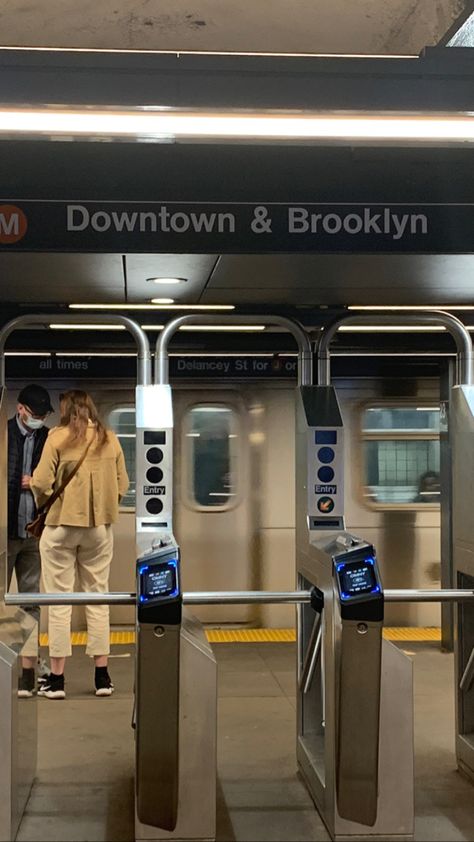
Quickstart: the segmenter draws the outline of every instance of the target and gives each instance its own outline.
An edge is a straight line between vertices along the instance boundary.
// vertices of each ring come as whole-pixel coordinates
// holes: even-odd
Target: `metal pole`
[[[409,589],[405,590],[401,589],[388,589],[384,591],[384,598],[385,602],[468,602],[474,599],[474,590],[462,589]]]
[[[151,373],[151,356],[149,340],[146,334],[140,326],[130,318],[116,314],[96,315],[69,315],[61,316],[57,314],[33,314],[18,317],[7,323],[0,331],[0,385],[5,386],[5,344],[11,333],[18,329],[24,328],[34,324],[39,324],[46,327],[51,323],[63,322],[73,325],[79,323],[90,323],[92,328],[95,324],[114,324],[123,325],[134,337],[137,347],[137,385],[148,385],[152,384]]]
[[[281,604],[293,604],[301,602],[311,602],[311,591],[303,591],[275,592],[269,591],[236,591],[234,592],[192,592],[183,594],[183,603],[189,605],[268,603]],[[123,592],[107,593],[85,592],[81,593],[37,593],[5,594],[5,601],[6,605],[37,605],[41,606],[56,605],[67,605],[110,604],[114,605],[135,604],[136,600],[136,594]]]
[[[317,662],[318,662],[319,656],[321,650],[322,632],[322,615],[316,615],[306,653],[305,659],[299,684],[299,688],[307,695],[311,687]]]
[[[233,604],[267,603],[272,604],[289,604],[310,603],[312,592],[308,590],[287,591],[289,592],[255,591],[183,592],[183,604],[190,605]],[[82,592],[84,593],[35,593],[5,594],[6,605],[37,605],[41,606],[54,605],[120,604],[136,604],[136,594],[124,592],[100,593]],[[418,589],[396,590],[389,589],[384,591],[385,602],[465,602],[474,601],[474,590],[462,589]]]
[[[454,338],[457,350],[457,360],[456,385],[471,385],[473,381],[473,347],[470,335],[461,321],[449,313],[441,311],[430,311],[383,314],[376,312],[372,314],[356,314],[350,313],[337,319],[324,328],[317,345],[317,376],[319,385],[330,385],[330,345],[340,326],[351,324],[366,325],[388,325],[393,326],[417,323],[424,325],[442,325]]]
[[[166,325],[157,338],[155,356],[155,371],[154,380],[155,384],[169,385],[169,368],[168,347],[170,339],[179,328],[184,325],[197,325],[202,324],[219,325],[260,324],[277,325],[283,327],[293,335],[298,345],[299,354],[298,361],[298,385],[312,385],[313,357],[310,338],[303,328],[297,321],[280,316],[258,315],[243,316],[239,315],[226,316],[224,320],[222,316],[208,316],[200,314],[198,315],[187,315],[174,319]]]

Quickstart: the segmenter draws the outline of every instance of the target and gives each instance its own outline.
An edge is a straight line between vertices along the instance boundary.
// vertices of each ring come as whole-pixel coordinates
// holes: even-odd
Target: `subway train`
[[[292,590],[295,583],[295,381],[283,378],[243,381],[228,375],[210,382],[193,373],[193,380],[181,379],[173,384],[174,424],[174,530],[182,552],[182,580],[184,591],[223,590]],[[440,582],[440,378],[435,376],[411,376],[400,371],[399,378],[339,376],[334,379],[345,428],[345,507],[347,528],[375,545],[385,588],[437,587]],[[91,380],[74,374],[74,379],[40,381],[49,389],[55,409],[59,406],[59,393],[70,387],[88,389],[106,423],[118,434],[125,454],[131,483],[115,531],[115,551],[110,584],[111,591],[135,590],[134,477],[134,381],[123,379]],[[203,622],[220,627],[294,627],[295,607],[284,605],[197,606],[195,612]],[[386,624],[400,626],[439,626],[440,605],[408,603],[386,605]],[[111,620],[114,625],[134,624],[134,608],[125,606],[111,607]],[[15,380],[7,381],[10,416],[14,410],[16,396],[26,381]],[[83,609],[75,608],[74,628],[84,627]],[[58,422],[56,413],[47,422],[51,426]]]

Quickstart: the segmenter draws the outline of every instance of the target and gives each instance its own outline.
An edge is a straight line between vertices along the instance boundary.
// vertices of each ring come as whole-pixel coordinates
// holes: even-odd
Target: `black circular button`
[[[163,477],[163,471],[159,468],[153,467],[147,470],[146,477],[149,483],[154,484],[158,484],[162,481]]]
[[[335,473],[333,469],[328,466],[324,466],[318,469],[317,475],[319,480],[323,483],[328,483],[333,481]]]
[[[163,502],[158,498],[152,498],[147,501],[146,506],[147,511],[151,514],[157,514],[161,512],[163,508]]]
[[[151,447],[146,453],[146,457],[148,461],[152,464],[156,465],[160,463],[163,459],[164,454],[160,448],[156,447]]]
[[[317,453],[318,458],[322,463],[327,464],[331,463],[335,457],[335,452],[332,448],[328,447],[321,447]]]

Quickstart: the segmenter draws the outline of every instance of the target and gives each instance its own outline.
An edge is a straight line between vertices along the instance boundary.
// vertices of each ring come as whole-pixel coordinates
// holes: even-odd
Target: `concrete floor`
[[[217,840],[224,841],[260,842],[325,840],[329,837],[301,781],[297,777],[295,763],[295,719],[294,644],[219,644],[214,647],[219,666],[218,789]],[[38,776],[17,839],[21,842],[97,842],[133,842],[133,736],[130,724],[132,709],[133,649],[117,645],[110,666],[117,693],[110,699],[96,699],[92,693],[93,668],[83,649],[76,647],[67,669],[67,698],[63,703],[39,699],[39,749]],[[439,653],[436,644],[409,645],[415,667],[416,801],[416,840],[474,840],[474,788],[456,772],[453,748],[454,740],[453,673],[452,656]]]

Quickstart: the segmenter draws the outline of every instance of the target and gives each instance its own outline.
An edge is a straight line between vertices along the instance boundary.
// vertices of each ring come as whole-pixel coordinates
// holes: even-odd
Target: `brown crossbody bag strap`
[[[92,443],[92,439],[88,444],[80,459],[76,464],[71,472],[61,484],[61,486],[56,490],[42,507],[38,510],[38,514],[41,515],[46,514],[52,506],[61,495],[65,489],[77,473],[84,461]]]

